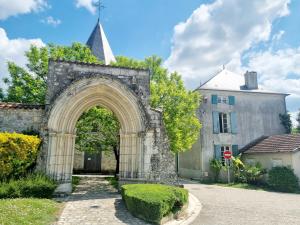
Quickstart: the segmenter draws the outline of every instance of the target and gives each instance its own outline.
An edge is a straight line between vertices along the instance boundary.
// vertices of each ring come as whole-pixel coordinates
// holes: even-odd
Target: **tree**
[[[170,142],[170,147],[173,153],[186,151],[191,148],[193,143],[197,140],[201,125],[196,115],[196,111],[200,103],[200,96],[198,92],[188,91],[184,86],[181,76],[177,73],[170,73],[162,67],[162,59],[156,56],[152,56],[142,61],[132,59],[125,57],[117,57],[117,62],[112,65],[134,68],[150,69],[151,73],[151,106],[154,108],[159,108],[163,110],[163,119]],[[4,80],[9,89],[4,95],[3,100],[23,103],[44,104],[45,100],[46,86],[46,82],[48,70],[48,62],[49,58],[94,63],[100,63],[87,47],[78,43],[75,43],[70,47],[51,45],[42,48],[32,47],[26,54],[29,62],[26,69],[19,67],[13,63],[9,63],[10,78]]]
[[[0,100],[7,102],[13,102],[37,104],[45,104],[46,83],[48,70],[48,62],[50,58],[55,60],[59,59],[71,61],[76,61],[90,63],[101,63],[91,52],[88,47],[79,43],[73,43],[71,47],[59,46],[51,44],[44,47],[39,48],[35,46],[31,46],[30,50],[25,53],[28,60],[27,68],[23,68],[12,62],[8,62],[8,70],[11,78],[5,78],[4,81],[7,87],[7,93],[3,94],[3,90],[0,90]]]
[[[76,145],[76,149],[83,152],[95,153],[108,152],[114,152],[114,155],[117,162],[116,173],[118,175],[119,167],[119,135],[120,125],[116,117],[113,112],[105,108],[101,107],[93,107],[93,108],[82,114],[76,125],[77,130]]]
[[[117,62],[112,65],[136,68],[140,68],[149,69],[151,72],[151,106],[154,108],[159,108],[163,110],[163,118],[164,122],[170,142],[170,147],[173,153],[183,152],[190,149],[199,136],[199,132],[201,125],[196,115],[196,111],[199,107],[200,101],[200,96],[198,92],[188,91],[185,87],[180,75],[176,72],[172,73],[168,73],[168,71],[162,67],[162,59],[156,56],[152,56],[142,61],[135,60],[124,57],[117,57]]]
[[[296,129],[297,133],[300,133],[300,110],[299,108],[299,112],[298,112],[296,120],[298,124],[297,125]]]
[[[26,68],[21,67],[12,62],[8,62],[8,67],[10,78],[5,78],[4,82],[8,87],[6,95],[0,88],[0,100],[8,102],[14,102],[36,104],[45,104],[46,84],[48,69],[48,65],[49,59],[57,60],[58,59],[70,61],[76,61],[90,63],[102,64],[91,52],[88,47],[79,43],[73,43],[71,47],[59,46],[51,44],[41,48],[33,46],[30,49],[26,54],[28,61]],[[118,146],[118,136],[119,128],[118,121],[111,111],[103,108],[93,108],[93,109],[83,114],[77,124],[77,132],[76,145],[79,150],[88,152],[111,151],[113,150],[117,163],[119,159]],[[118,169],[118,163],[117,164],[117,171]]]
[[[287,113],[288,114],[281,114],[279,115],[281,122],[281,123],[284,127],[286,131],[287,134],[290,134],[292,131],[292,126],[291,115]]]

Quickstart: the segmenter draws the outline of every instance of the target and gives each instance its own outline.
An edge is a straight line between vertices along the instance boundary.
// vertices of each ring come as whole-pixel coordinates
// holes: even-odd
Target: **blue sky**
[[[152,0],[102,0],[105,7],[102,13],[101,20],[114,53],[140,59],[155,54],[163,58],[166,65],[171,71],[175,70],[180,72],[189,88],[194,88],[207,79],[224,65],[232,71],[242,74],[247,70],[254,70],[258,72],[260,85],[264,88],[292,94],[287,100],[288,109],[295,116],[296,111],[300,108],[300,11],[300,0],[253,0],[249,1],[235,0]],[[24,66],[27,60],[22,55],[31,44],[42,45],[48,43],[68,45],[75,41],[85,43],[97,21],[97,13],[92,0],[9,0],[0,2],[0,79],[7,74],[5,63],[8,59]]]

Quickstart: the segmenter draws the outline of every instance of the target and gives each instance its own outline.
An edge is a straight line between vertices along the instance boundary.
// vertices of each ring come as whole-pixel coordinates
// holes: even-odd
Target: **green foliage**
[[[75,190],[77,185],[79,185],[81,178],[77,176],[72,176],[72,191],[74,191]]]
[[[176,73],[169,74],[167,70],[162,67],[162,60],[155,56],[153,56],[140,61],[124,57],[117,57],[117,62],[112,65],[117,66],[121,66],[142,69],[149,69],[151,72],[151,106],[154,108],[159,108],[163,110],[163,119],[170,142],[170,147],[173,152],[182,152],[190,149],[199,136],[199,132],[201,125],[196,115],[196,111],[199,107],[200,101],[199,93],[186,90],[180,75]],[[45,104],[46,83],[46,79],[48,71],[48,61],[50,58],[92,63],[100,63],[87,46],[75,43],[70,47],[59,46],[50,44],[45,47],[39,48],[32,46],[30,50],[26,53],[27,58],[29,62],[26,69],[20,67],[13,63],[8,63],[10,75],[10,78],[3,79],[8,88],[6,93],[3,97],[3,92],[0,91],[0,98],[4,101],[39,104]]]
[[[92,153],[98,153],[102,151],[113,151],[113,147],[118,146],[119,140],[118,134],[119,136],[120,125],[116,117],[113,112],[105,108],[101,107],[95,107],[82,114],[76,125],[77,130],[76,147],[79,151],[87,152]]]
[[[288,114],[281,114],[279,115],[281,123],[284,127],[286,131],[287,134],[290,134],[292,131],[292,126],[291,115],[287,113]]]
[[[31,128],[27,128],[27,129],[22,131],[21,133],[25,135],[36,136],[40,137],[38,136],[40,136],[40,132],[32,127]]]
[[[268,185],[274,190],[284,192],[294,192],[299,191],[299,185],[297,176],[294,173],[293,169],[292,169],[288,167],[273,167],[269,172],[268,181]]]
[[[299,133],[300,133],[300,109],[299,112],[298,112],[296,120],[298,124],[297,123],[296,132]]]
[[[127,208],[133,215],[140,218],[153,223],[160,224],[161,219],[166,216],[172,212],[176,212],[182,208],[188,201],[188,191],[184,189],[175,187],[156,184],[135,184],[131,185],[123,185],[121,191],[123,200],[124,200]]]
[[[9,179],[13,177],[17,178],[22,176],[26,174],[30,168],[34,165],[37,157],[38,151],[41,141],[38,137],[14,133],[0,133],[0,181],[3,180]]]
[[[235,181],[241,181],[242,173],[243,169],[245,168],[245,164],[243,163],[241,159],[241,155],[239,155],[235,157],[232,156],[232,165],[234,176]]]
[[[219,180],[220,173],[223,167],[222,162],[221,160],[213,159],[211,159],[209,163],[210,165],[210,167],[214,174],[214,181],[216,182],[220,181]]]
[[[254,165],[245,165],[245,166],[241,174],[242,175],[241,178],[243,180],[247,183],[249,184],[258,185],[263,184],[263,175],[267,173],[265,169],[262,168],[261,164],[257,163]]]
[[[156,56],[148,57],[143,61],[139,61],[122,57],[117,57],[117,62],[112,65],[122,66],[141,69],[142,68],[151,70],[151,106],[154,108],[158,108],[163,110],[163,119],[170,142],[170,148],[174,153],[183,152],[190,149],[199,136],[199,132],[201,125],[196,115],[196,111],[199,107],[200,101],[200,97],[198,92],[188,91],[184,86],[181,76],[177,73],[168,73],[168,71],[162,67],[162,59]]]
[[[46,199],[33,199],[30,198],[26,199],[4,199],[0,200],[0,224],[5,225],[39,225],[54,224],[57,218],[58,212],[60,208],[60,204],[52,200]]]
[[[109,182],[110,184],[111,185],[116,189],[120,188],[119,187],[118,178],[116,177],[105,177],[105,180]]]
[[[56,187],[56,183],[45,175],[41,174],[31,174],[24,178],[23,178],[16,180],[11,180],[7,182],[4,182],[0,183],[0,198],[21,198],[25,197],[27,198],[31,197],[38,198],[51,198]]]
[[[51,44],[45,47],[39,48],[35,46],[31,46],[30,50],[26,52],[26,56],[29,62],[26,69],[19,66],[12,62],[8,62],[8,69],[10,76],[9,78],[5,78],[4,81],[8,88],[6,94],[3,94],[3,91],[0,91],[0,100],[8,102],[15,102],[37,104],[45,104],[46,82],[48,71],[48,62],[50,58],[55,60],[59,59],[71,61],[75,61],[91,63],[100,63],[97,58],[93,55],[88,47],[79,43],[73,43],[71,47],[59,46]]]
[[[247,183],[251,185],[259,185],[263,184],[263,177],[266,173],[266,170],[262,168],[261,164],[259,163],[254,164],[256,165],[249,165],[242,162],[241,157],[242,156],[238,156],[236,157],[232,157],[232,163],[231,167],[233,168],[235,182]]]

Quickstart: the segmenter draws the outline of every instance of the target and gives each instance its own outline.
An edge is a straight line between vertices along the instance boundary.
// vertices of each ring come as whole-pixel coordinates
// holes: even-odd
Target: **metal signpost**
[[[230,166],[230,160],[232,156],[232,155],[231,151],[225,151],[224,154],[225,162],[227,166],[228,180],[228,185],[230,182],[230,168],[229,170]]]

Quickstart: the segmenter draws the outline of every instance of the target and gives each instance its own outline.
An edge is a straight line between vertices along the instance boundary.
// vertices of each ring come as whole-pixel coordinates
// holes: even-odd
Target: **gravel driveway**
[[[235,188],[221,187],[213,185],[209,185],[185,183],[185,187],[194,195],[199,199],[203,206],[201,213],[198,217],[192,224],[195,225],[300,225],[300,194],[289,194],[261,191],[241,189]]]

